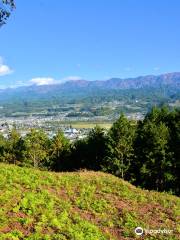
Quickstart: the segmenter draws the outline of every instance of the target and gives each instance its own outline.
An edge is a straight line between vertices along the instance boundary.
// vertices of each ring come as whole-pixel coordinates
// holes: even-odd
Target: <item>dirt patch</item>
[[[34,231],[34,227],[32,223],[30,223],[26,225],[21,224],[18,220],[19,219],[24,219],[28,217],[25,213],[20,212],[16,213],[12,211],[11,211],[7,213],[7,218],[9,218],[9,223],[8,225],[1,228],[0,229],[0,233],[9,233],[15,230],[17,230],[23,233],[24,236],[28,236]]]
[[[123,230],[119,228],[112,228],[108,227],[104,227],[100,229],[105,233],[105,234],[110,235],[114,238],[118,240],[127,240],[127,237],[123,237]],[[128,240],[134,240],[134,238],[128,237]]]
[[[165,227],[167,224],[167,220],[169,221],[168,224],[168,226],[175,226],[173,217],[173,213],[172,213],[171,209],[166,209],[160,205],[158,204],[153,204],[147,203],[149,204],[142,205],[139,209],[135,210],[137,211],[139,216],[145,221],[146,220],[149,226],[156,228],[161,227],[164,225]]]
[[[8,212],[7,215],[8,217],[17,218],[25,218],[28,216],[24,213],[20,212],[16,213],[12,211]]]
[[[29,236],[31,232],[29,229],[25,229],[21,224],[17,222],[13,222],[11,225],[7,226],[4,227],[0,229],[0,233],[9,233],[15,230],[17,230],[23,233],[24,236]]]
[[[131,211],[132,210],[132,206],[129,202],[120,200],[116,200],[114,203],[114,207],[115,205],[116,209],[121,210],[125,209]]]
[[[70,199],[69,198],[65,189],[63,188],[56,189],[52,188],[50,188],[50,187],[46,189],[52,194],[60,198],[61,199],[66,200]]]
[[[82,219],[84,219],[88,221],[92,221],[90,222],[98,224],[101,222],[100,218],[99,218],[94,214],[88,211],[82,210],[79,208],[75,206],[73,206],[72,211],[72,213],[78,213]]]

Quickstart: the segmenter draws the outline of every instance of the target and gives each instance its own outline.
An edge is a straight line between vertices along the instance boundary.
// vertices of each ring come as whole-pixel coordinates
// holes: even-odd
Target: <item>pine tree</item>
[[[24,165],[28,166],[32,166],[36,168],[46,168],[48,164],[49,158],[48,156],[49,140],[46,134],[41,130],[32,129],[25,137],[24,140],[24,148],[23,152],[24,160]]]
[[[170,116],[175,114],[166,107],[160,108],[153,108],[151,112],[147,114],[144,120],[138,124],[135,143],[134,145],[135,153],[135,157],[134,166],[132,166],[132,171],[134,175],[136,185],[140,185],[146,188],[150,189],[154,189],[162,191],[165,190],[174,192],[175,180],[177,173],[175,174],[174,170],[177,160],[173,149],[174,143],[172,145],[172,136],[177,133],[177,129],[172,132],[173,126],[172,121]]]
[[[13,128],[9,133],[7,139],[5,141],[5,145],[4,147],[5,149],[3,157],[5,162],[11,163],[14,164],[20,164],[22,159],[21,158],[21,154],[22,140],[20,134],[16,129],[14,126]]]
[[[70,142],[69,141],[64,135],[62,131],[58,131],[58,132],[53,138],[50,145],[50,152],[49,150],[50,158],[50,165],[51,169],[53,169],[57,171],[63,170],[67,170],[68,169],[69,161],[70,146]]]
[[[107,148],[107,156],[105,157],[104,166],[104,170],[108,171],[124,179],[128,179],[130,178],[129,171],[129,167],[131,166],[131,162],[133,159],[134,152],[133,149],[133,144],[135,131],[135,127],[122,113],[119,118],[113,125],[110,130],[108,135]]]
[[[0,136],[0,161],[3,162],[5,161],[5,157],[3,156],[5,156],[6,146],[7,142],[5,138],[1,133]]]
[[[99,126],[95,126],[89,133],[87,137],[87,146],[88,144],[87,151],[86,168],[94,170],[100,170],[102,166],[103,160],[105,156],[106,152],[106,137],[104,129]]]

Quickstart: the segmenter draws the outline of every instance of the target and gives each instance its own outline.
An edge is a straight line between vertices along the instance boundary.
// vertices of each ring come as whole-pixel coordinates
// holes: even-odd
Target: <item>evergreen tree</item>
[[[110,130],[108,135],[107,148],[107,155],[105,158],[104,165],[103,169],[120,177],[124,179],[129,179],[130,177],[129,168],[130,168],[134,153],[133,149],[133,145],[135,130],[135,125],[133,125],[122,113],[119,118],[113,125]]]
[[[141,161],[140,173],[141,179],[141,185],[146,188],[150,189],[154,189],[158,190],[163,191],[166,187],[167,182],[173,180],[173,176],[171,172],[172,163],[171,161],[173,154],[169,150],[168,144],[170,135],[169,134],[169,130],[167,126],[163,123],[157,124],[150,122],[144,125],[143,128],[142,135],[138,137],[142,138],[141,139],[140,154],[139,156]]]
[[[72,146],[71,160],[72,168],[77,170],[78,169],[87,169],[94,170],[96,171],[101,170],[103,162],[106,152],[106,136],[103,128],[99,127],[100,126],[95,126],[88,134],[86,138],[85,139],[77,140]]]
[[[94,127],[89,133],[87,137],[87,146],[88,144],[87,151],[87,156],[86,163],[85,165],[87,169],[97,170],[101,170],[103,162],[104,157],[105,159],[106,151],[106,137],[104,129],[98,126]]]
[[[24,165],[28,166],[32,166],[38,168],[47,168],[47,167],[49,163],[48,148],[49,150],[49,140],[46,134],[41,130],[31,129],[30,133],[27,134],[24,139],[24,148],[23,153],[24,161]]]
[[[147,142],[142,139],[145,129],[149,127],[149,123],[156,125],[156,133],[163,138],[161,130],[162,124],[166,127],[168,132],[164,138],[164,143],[167,142],[164,146],[166,154],[166,158],[165,162],[168,167],[169,168],[165,168],[164,173],[166,176],[161,187],[154,186],[155,190],[161,188],[161,190],[171,191],[177,194],[180,194],[180,189],[179,184],[180,180],[179,176],[180,168],[180,116],[180,110],[176,109],[171,111],[166,105],[160,108],[155,107],[147,114],[144,120],[141,125],[136,141],[138,148],[136,148],[137,161],[139,164],[138,168],[141,168],[141,163],[147,159],[142,157],[142,150],[148,147]],[[142,179],[140,179],[141,174],[137,174],[137,183],[142,184]],[[140,162],[139,160],[142,158],[143,158]],[[153,185],[150,186],[153,188]],[[137,166],[138,164],[136,164],[136,168]]]
[[[163,106],[162,108],[154,108],[148,113],[143,121],[139,122],[137,130],[136,138],[134,146],[135,152],[135,159],[134,164],[131,168],[131,171],[134,175],[135,183],[149,189],[154,189],[162,191],[164,190],[168,191],[177,192],[175,189],[177,174],[178,163],[179,161],[175,153],[176,144],[177,138],[176,138],[178,130],[177,123],[177,119],[173,122],[172,120],[176,114],[173,110],[172,113],[167,107]]]
[[[62,131],[58,131],[58,132],[53,138],[50,145],[50,161],[51,169],[53,169],[57,171],[68,170],[68,168],[71,167],[67,165],[69,165],[70,144],[69,140],[65,137]]]
[[[20,134],[16,129],[14,126],[13,129],[9,131],[9,133],[7,139],[4,139],[4,148],[3,155],[2,157],[3,161],[13,164],[20,164],[21,162],[21,154],[22,140]]]
[[[169,146],[172,153],[173,151],[172,166],[172,173],[174,177],[174,182],[170,184],[169,188],[173,188],[175,193],[179,195],[180,195],[180,174],[180,110],[176,109],[175,110],[170,112],[168,116],[167,123],[170,133],[170,137]]]
[[[4,158],[5,154],[7,141],[6,140],[2,134],[0,134],[0,161],[3,162],[5,161],[5,156]]]
[[[71,170],[77,170],[87,168],[88,150],[87,138],[83,139],[76,140],[74,143],[71,144],[71,154],[70,158],[71,166]]]

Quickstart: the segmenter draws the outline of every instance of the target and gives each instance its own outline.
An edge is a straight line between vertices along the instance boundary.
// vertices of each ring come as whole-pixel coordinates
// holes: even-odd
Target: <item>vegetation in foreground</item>
[[[21,239],[41,240],[49,239],[68,240],[97,240],[138,239],[167,239],[172,240],[179,239],[178,226],[178,209],[180,209],[180,198],[163,193],[159,193],[151,191],[145,191],[137,188],[127,182],[116,177],[105,173],[95,172],[55,173],[26,168],[22,168],[14,165],[8,165],[0,163],[0,240],[12,239],[16,240]],[[173,230],[172,234],[149,234],[139,237],[135,235],[134,230],[138,226],[147,229],[166,229]]]

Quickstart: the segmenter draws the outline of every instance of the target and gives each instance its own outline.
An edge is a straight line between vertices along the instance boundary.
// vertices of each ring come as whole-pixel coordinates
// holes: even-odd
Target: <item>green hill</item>
[[[178,228],[178,210],[180,210],[180,198],[163,193],[141,190],[122,180],[111,175],[98,172],[55,173],[23,168],[11,165],[0,164],[0,239],[40,239],[77,240],[134,239],[179,239]],[[150,234],[146,233],[141,236],[137,236],[133,230],[138,226],[147,229],[157,230],[159,229],[174,230],[170,233],[154,233]]]

